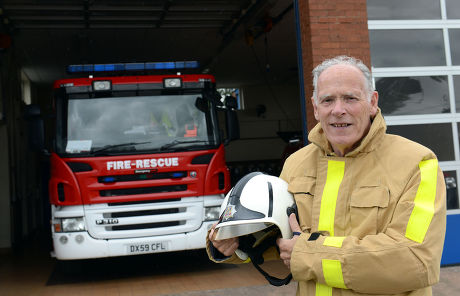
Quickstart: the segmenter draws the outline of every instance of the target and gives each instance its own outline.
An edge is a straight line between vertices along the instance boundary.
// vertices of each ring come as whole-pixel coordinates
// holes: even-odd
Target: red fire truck
[[[53,256],[62,260],[119,256],[203,248],[207,231],[218,218],[219,209],[225,193],[230,189],[230,176],[225,161],[224,144],[239,137],[239,130],[234,108],[236,104],[229,99],[223,104],[216,89],[214,76],[204,74],[180,74],[181,69],[197,67],[197,62],[170,62],[166,63],[149,63],[74,65],[68,68],[69,73],[84,72],[91,74],[85,78],[65,79],[54,82],[56,116],[53,148],[50,156],[51,174],[49,185],[52,237],[54,247]],[[162,71],[163,75],[139,75],[150,70]],[[131,74],[108,74],[112,71],[136,71]],[[226,131],[220,128],[219,123],[225,123]],[[176,73],[165,74],[168,70]],[[223,120],[218,119],[222,113]]]

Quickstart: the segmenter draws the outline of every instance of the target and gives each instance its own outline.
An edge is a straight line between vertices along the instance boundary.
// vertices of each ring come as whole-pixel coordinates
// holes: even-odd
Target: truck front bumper
[[[53,238],[54,252],[52,252],[52,256],[60,260],[70,260],[109,257],[134,255],[187,250],[205,248],[207,232],[215,221],[204,222],[198,230],[192,232],[169,235],[121,239],[93,239],[87,232],[53,233]]]

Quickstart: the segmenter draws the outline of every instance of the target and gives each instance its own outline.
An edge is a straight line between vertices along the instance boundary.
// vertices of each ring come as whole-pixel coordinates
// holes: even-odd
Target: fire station
[[[49,249],[45,256],[53,256],[52,233],[65,227],[79,229],[80,213],[93,211],[96,226],[115,230],[100,237],[105,240],[121,238],[121,232],[131,228],[122,224],[128,210],[104,213],[101,204],[58,216],[52,216],[64,206],[78,206],[69,196],[97,190],[107,198],[107,208],[127,203],[119,195],[166,194],[171,197],[178,191],[187,191],[188,196],[208,195],[213,198],[196,200],[202,204],[196,211],[205,216],[201,222],[215,215],[218,197],[245,174],[256,171],[278,175],[287,156],[307,143],[308,133],[316,124],[310,99],[313,92],[311,70],[326,58],[345,54],[361,59],[372,70],[375,88],[379,93],[379,106],[386,120],[387,132],[403,136],[430,148],[437,156],[445,179],[447,194],[447,231],[441,265],[460,264],[460,200],[458,190],[460,172],[460,2],[456,0],[269,0],[187,1],[183,0],[133,1],[88,0],[57,1],[3,0],[0,7],[0,255],[26,248],[38,241]],[[163,239],[155,241],[137,241],[113,254],[166,251],[174,245]],[[107,74],[110,69],[122,69],[137,77],[101,85],[100,94],[93,83],[99,70],[110,80],[118,74]],[[138,184],[190,178],[183,184],[161,184],[158,190],[148,186],[138,191],[113,184],[119,182]],[[180,132],[182,137],[155,147],[148,143],[148,137],[155,137],[164,131],[164,139]],[[78,244],[87,237],[55,236],[56,244]],[[63,175],[78,174],[70,182],[53,178],[51,170],[57,163]],[[147,97],[158,96],[155,107],[164,113],[148,113]],[[109,104],[103,104],[108,89],[118,94]],[[119,98],[136,97],[136,102],[129,107]],[[73,191],[70,187],[77,184],[88,184],[88,189]],[[91,163],[89,150],[100,158],[100,163]],[[89,124],[107,122],[102,132]],[[160,76],[168,72],[168,77],[143,79],[142,75]],[[162,206],[140,216],[167,210]],[[209,174],[208,181],[198,184],[202,174]],[[145,202],[136,197],[128,201],[135,205]],[[232,136],[232,126],[239,126],[238,136]],[[50,208],[50,198],[54,194],[57,205]],[[91,106],[89,98],[103,98]],[[105,175],[89,175],[96,170],[103,171]],[[120,136],[111,133],[116,129],[123,129]],[[140,151],[136,158],[128,151]],[[188,249],[182,245],[170,251]],[[191,125],[185,121],[190,117],[195,122]],[[181,79],[165,81],[175,75]],[[147,229],[141,227],[135,230],[144,233]],[[200,126],[207,130],[201,134]]]

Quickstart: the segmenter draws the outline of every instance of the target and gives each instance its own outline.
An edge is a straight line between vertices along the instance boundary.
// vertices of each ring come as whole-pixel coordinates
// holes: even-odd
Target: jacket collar
[[[380,109],[379,107],[377,113],[372,122],[370,129],[368,133],[362,140],[359,146],[354,149],[346,154],[345,157],[352,157],[357,155],[360,153],[367,153],[375,149],[380,143],[383,139],[383,137],[386,132],[386,125]],[[335,155],[333,150],[325,135],[320,123],[318,123],[310,132],[308,136],[308,140],[312,143],[316,145],[323,151],[325,155]]]

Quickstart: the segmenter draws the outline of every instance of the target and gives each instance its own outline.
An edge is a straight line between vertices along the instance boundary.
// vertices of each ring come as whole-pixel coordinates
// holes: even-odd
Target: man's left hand
[[[280,257],[283,261],[286,266],[290,269],[291,254],[297,239],[298,239],[299,235],[295,235],[290,239],[285,239],[281,238],[277,239],[277,244],[279,248],[280,252]],[[292,213],[289,217],[289,223],[292,231],[294,232],[301,233],[301,229],[294,213]]]

